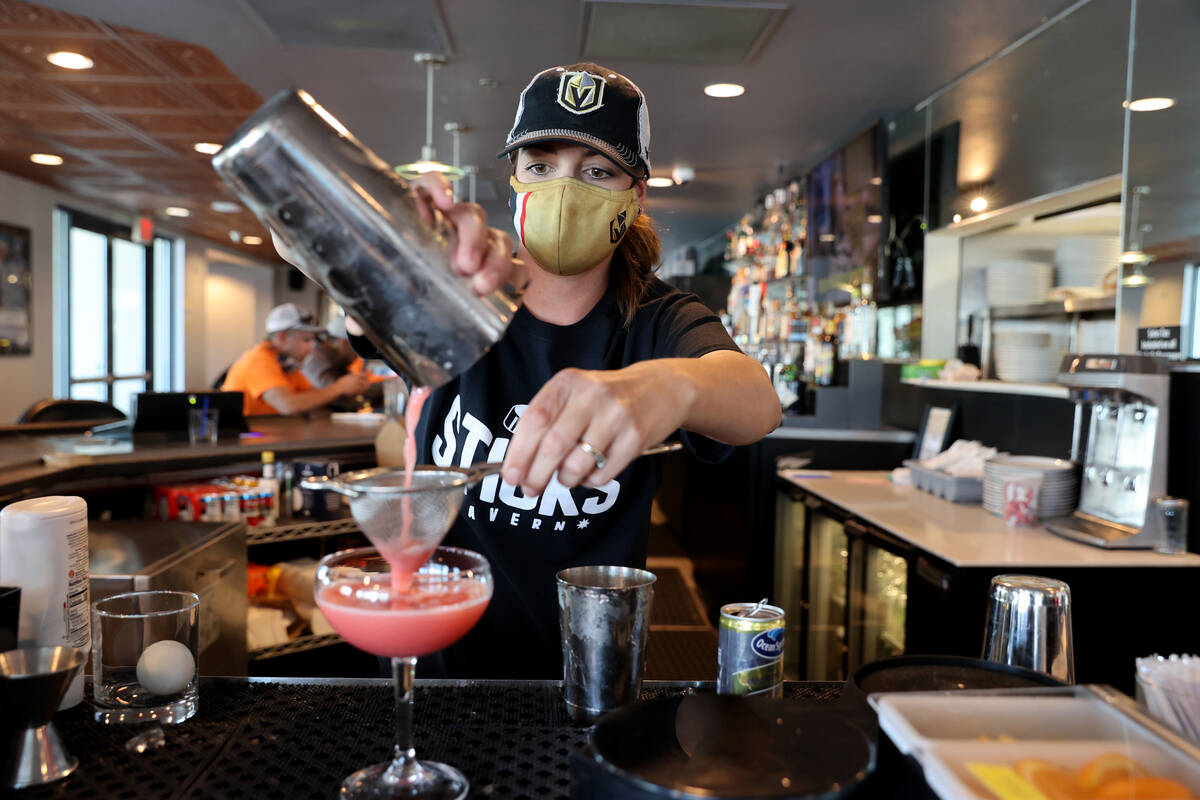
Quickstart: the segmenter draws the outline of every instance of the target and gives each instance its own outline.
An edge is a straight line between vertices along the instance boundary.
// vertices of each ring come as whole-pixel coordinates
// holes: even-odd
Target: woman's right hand
[[[522,288],[527,281],[528,272],[525,263],[513,256],[513,240],[508,234],[487,226],[487,215],[479,204],[455,202],[450,184],[441,173],[426,173],[411,183],[422,220],[431,225],[435,218],[435,209],[443,214],[456,231],[456,245],[451,267],[459,274],[471,278],[471,288],[478,295],[488,294],[507,282]]]

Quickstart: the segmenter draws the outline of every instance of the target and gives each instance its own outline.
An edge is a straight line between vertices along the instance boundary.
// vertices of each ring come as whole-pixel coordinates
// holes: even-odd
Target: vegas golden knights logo
[[[585,114],[602,107],[605,82],[601,77],[585,72],[572,72],[568,71],[561,74],[557,100],[558,104],[575,114]]]
[[[627,230],[626,220],[627,216],[627,211],[621,211],[614,219],[610,221],[610,242],[617,243]]]

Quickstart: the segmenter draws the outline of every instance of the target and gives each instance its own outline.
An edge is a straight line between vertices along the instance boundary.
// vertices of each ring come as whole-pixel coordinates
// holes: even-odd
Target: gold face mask
[[[616,191],[594,186],[576,178],[566,177],[533,183],[522,183],[513,176],[510,180],[510,202],[515,230],[519,239],[542,269],[557,275],[576,275],[587,271],[613,253],[621,239],[638,215],[638,197],[635,189]]]

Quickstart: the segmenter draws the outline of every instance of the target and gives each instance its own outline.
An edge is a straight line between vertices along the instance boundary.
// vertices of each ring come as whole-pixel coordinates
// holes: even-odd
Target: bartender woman
[[[469,678],[561,678],[555,574],[570,566],[595,564],[645,566],[651,502],[660,480],[660,461],[636,455],[676,433],[695,456],[708,462],[724,458],[732,446],[756,441],[780,424],[780,404],[760,364],[740,352],[715,315],[693,295],[677,291],[651,274],[660,257],[660,242],[645,209],[650,131],[646,101],[640,89],[625,77],[590,62],[540,71],[521,93],[515,121],[501,154],[512,164],[510,204],[518,248],[507,234],[489,227],[480,207],[456,203],[441,176],[423,178],[416,190],[426,214],[435,205],[455,223],[459,240],[456,266],[482,295],[515,276],[528,280],[523,303],[502,340],[478,363],[430,396],[416,431],[419,463],[463,467],[480,460],[504,461],[503,472],[470,489],[445,544],[477,550],[492,564],[494,597],[481,622],[458,644],[421,662],[423,675]]]

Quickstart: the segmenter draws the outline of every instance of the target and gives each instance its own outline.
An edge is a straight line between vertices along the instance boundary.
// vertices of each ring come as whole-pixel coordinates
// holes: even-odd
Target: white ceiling
[[[651,159],[657,172],[667,173],[674,164],[695,167],[696,179],[686,186],[651,191],[651,213],[660,221],[668,249],[711,235],[741,215],[771,185],[793,176],[873,120],[896,115],[1069,4],[1066,0],[796,0],[752,63],[720,66],[625,60],[606,64],[638,82],[648,99],[652,129]],[[424,75],[408,50],[287,47],[244,0],[42,0],[41,4],[209,47],[265,98],[284,86],[304,87],[386,160],[395,164],[417,158],[424,133]],[[500,220],[507,195],[502,165],[494,157],[510,127],[518,93],[533,73],[545,67],[579,60],[583,2],[572,0],[428,0],[439,5],[453,54],[436,79],[436,145],[443,160],[450,160],[450,138],[441,124],[454,120],[472,127],[462,138],[463,163],[480,165],[482,182],[490,182],[483,205]],[[299,14],[329,13],[330,23],[344,30],[370,24],[380,0],[308,0],[293,4]],[[707,98],[701,87],[715,81],[744,83],[746,95],[729,101]],[[495,89],[479,85],[483,77],[497,82]]]

